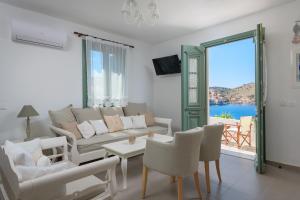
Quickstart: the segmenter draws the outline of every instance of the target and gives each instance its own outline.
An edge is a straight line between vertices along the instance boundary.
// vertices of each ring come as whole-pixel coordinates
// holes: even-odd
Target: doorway
[[[181,107],[182,130],[188,130],[197,127],[201,127],[209,123],[209,103],[208,99],[209,93],[208,89],[209,87],[209,75],[208,58],[209,48],[210,48],[246,39],[253,39],[255,43],[255,95],[256,117],[254,118],[256,141],[255,140],[256,152],[255,165],[258,172],[262,174],[265,170],[265,105],[266,95],[264,81],[263,49],[264,45],[264,30],[262,24],[258,24],[256,29],[254,30],[223,38],[207,42],[196,46],[182,45],[181,51],[182,69],[181,93],[182,109]],[[226,134],[223,138],[227,138]],[[237,61],[240,58],[236,57]]]
[[[222,153],[254,160],[256,156],[256,136],[255,129],[256,115],[255,80],[255,42],[253,37],[248,38],[213,46],[207,48],[206,52],[208,80],[208,124],[215,124],[222,123],[225,125],[222,138]]]

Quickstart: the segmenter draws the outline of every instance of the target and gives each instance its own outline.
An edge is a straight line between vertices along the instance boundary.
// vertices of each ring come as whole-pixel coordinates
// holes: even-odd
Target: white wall
[[[300,14],[299,12],[300,4],[299,0],[292,3],[277,7],[249,16],[223,24],[208,28],[204,30],[156,45],[153,49],[153,57],[159,57],[174,54],[180,55],[180,44],[198,45],[201,43],[250,30],[256,29],[256,24],[261,23],[266,27],[266,44],[268,68],[268,100],[266,118],[267,134],[266,132],[267,159],[273,161],[284,163],[297,166],[300,166],[300,135],[299,122],[300,100],[300,90],[292,89],[290,81],[291,77],[290,55],[290,51],[292,47],[291,40],[293,35],[292,30],[295,20],[300,20]],[[172,117],[174,120],[174,129],[180,129],[181,87],[180,75],[179,76],[163,77],[155,77],[154,82],[154,106],[156,114],[161,116]],[[296,101],[296,107],[281,107],[280,103],[287,100]]]
[[[136,48],[132,50],[132,56],[133,62],[129,69],[130,73],[129,82],[129,100],[136,102],[146,102],[152,107],[152,72],[150,69],[151,65],[149,55],[150,47],[145,43],[79,25],[37,13],[0,3],[0,145],[6,139],[21,139],[25,137],[25,121],[16,117],[18,113],[24,104],[32,104],[40,114],[40,116],[32,118],[32,129],[33,135],[44,135],[51,134],[47,126],[49,124],[47,111],[50,109],[59,109],[71,103],[76,106],[82,106],[82,79],[81,40],[73,35],[73,31],[77,31],[92,34],[106,38],[133,44]],[[10,28],[12,19],[24,20],[29,22],[36,23],[66,31],[69,38],[69,44],[67,50],[59,50],[36,46],[19,44],[11,41],[10,36]]]

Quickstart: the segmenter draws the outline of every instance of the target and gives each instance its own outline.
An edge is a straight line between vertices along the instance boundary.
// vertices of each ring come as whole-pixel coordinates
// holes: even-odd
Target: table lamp
[[[32,105],[24,105],[20,112],[19,113],[17,117],[20,118],[25,118],[26,116],[26,130],[27,138],[30,138],[31,129],[30,126],[30,117],[34,116],[38,116],[39,114],[33,107]]]

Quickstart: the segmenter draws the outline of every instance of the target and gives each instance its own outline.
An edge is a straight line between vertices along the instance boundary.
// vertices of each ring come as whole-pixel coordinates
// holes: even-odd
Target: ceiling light
[[[126,23],[129,24],[136,24],[139,26],[143,24],[147,24],[153,26],[157,24],[159,17],[159,12],[156,0],[150,0],[143,14],[141,8],[138,4],[136,0],[125,0],[123,6],[121,10],[121,12]]]

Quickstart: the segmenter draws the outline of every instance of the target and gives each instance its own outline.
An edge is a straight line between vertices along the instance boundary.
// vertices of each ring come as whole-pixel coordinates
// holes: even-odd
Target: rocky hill
[[[210,87],[209,89],[210,103],[213,104],[228,104],[226,103],[235,104],[254,104],[255,102],[255,84],[253,83],[250,83],[234,88],[214,87]]]

